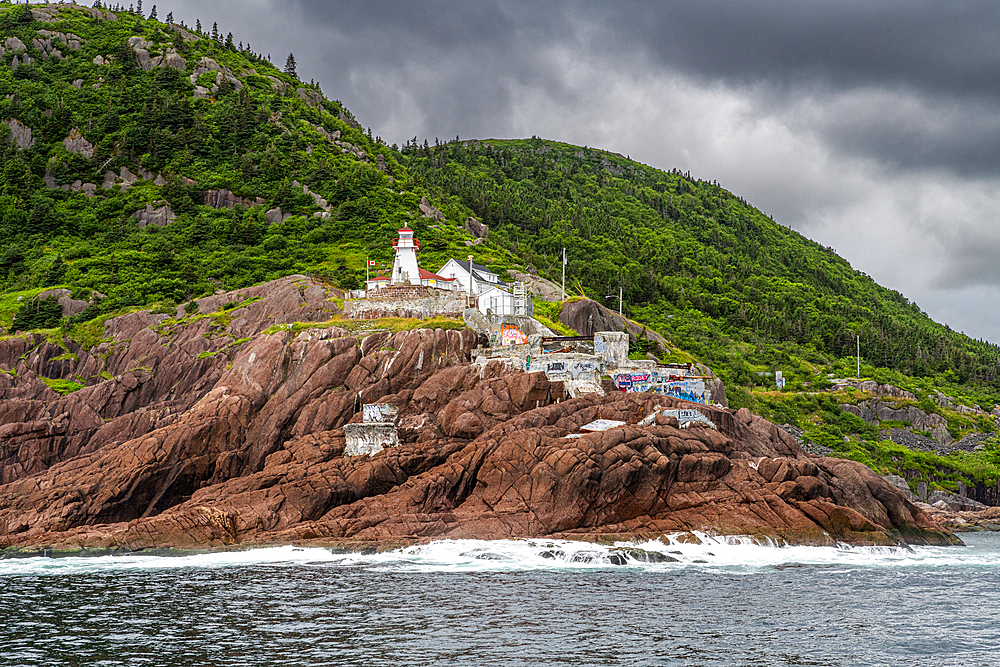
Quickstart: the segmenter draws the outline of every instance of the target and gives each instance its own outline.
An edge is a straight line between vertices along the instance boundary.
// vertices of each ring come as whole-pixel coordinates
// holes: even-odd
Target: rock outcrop
[[[26,150],[34,144],[33,134],[31,128],[15,119],[7,119],[2,122],[9,130],[8,136],[20,150]]]
[[[869,423],[878,423],[882,421],[901,421],[909,424],[916,430],[929,432],[934,439],[942,445],[949,445],[953,439],[947,431],[947,420],[939,415],[935,414],[929,414],[912,405],[907,405],[897,408],[891,403],[877,399],[870,399],[855,405],[845,404],[841,405],[842,409],[855,415]]]
[[[178,217],[169,206],[165,203],[157,208],[153,203],[148,203],[145,209],[134,212],[131,217],[137,221],[137,225],[141,228],[151,225],[162,227],[170,223]]]
[[[38,294],[35,298],[40,301],[50,298],[56,298],[61,308],[61,316],[65,318],[82,312],[88,308],[93,302],[80,299],[72,299],[70,289],[58,288],[57,289],[47,290]]]
[[[423,197],[418,205],[421,213],[422,217],[429,218],[439,221],[444,219],[443,213],[438,209],[432,206],[429,200],[425,197]]]
[[[202,192],[203,204],[216,209],[227,208],[233,208],[238,205],[242,205],[250,207],[263,204],[265,200],[259,197],[253,198],[248,197],[244,198],[237,195],[227,189],[221,189],[217,190],[210,190]]]
[[[300,276],[206,298],[178,309],[173,318],[145,310],[106,321],[103,341],[88,350],[68,341],[67,349],[32,335],[0,340],[0,370],[0,397],[0,547],[196,547],[287,542],[349,543],[455,537],[557,536],[607,540],[617,536],[650,537],[678,531],[709,530],[820,544],[955,541],[899,490],[857,462],[806,455],[789,435],[747,412],[697,406],[719,430],[652,414],[663,407],[692,405],[664,396],[619,393],[568,400],[562,384],[497,360],[480,367],[469,362],[477,337],[472,331],[372,331],[359,336],[333,322],[304,327],[290,323],[327,321],[336,309],[332,292]],[[363,403],[395,405],[400,445],[370,456],[344,456],[344,424],[360,422]],[[76,379],[87,387],[60,397],[42,379]],[[582,435],[580,427],[597,418],[622,421],[622,427]]]
[[[93,158],[94,147],[91,143],[87,141],[78,128],[73,128],[67,137],[63,141],[64,146],[68,152],[74,153],[88,159]]]

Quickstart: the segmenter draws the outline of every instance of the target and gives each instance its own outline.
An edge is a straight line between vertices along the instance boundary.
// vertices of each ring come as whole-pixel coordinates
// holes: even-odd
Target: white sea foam
[[[283,546],[278,547],[174,556],[155,556],[138,554],[86,557],[36,558],[11,558],[0,561],[0,576],[24,574],[72,574],[90,572],[133,570],[148,570],[182,568],[216,568],[274,564],[298,564],[331,561],[335,556],[327,549]]]
[[[0,577],[30,574],[47,575],[183,568],[226,568],[256,566],[304,566],[366,568],[382,571],[438,572],[578,571],[625,568],[654,571],[678,571],[688,569],[711,569],[728,572],[748,572],[799,567],[845,568],[940,568],[949,567],[994,568],[1000,566],[1000,535],[976,536],[967,547],[829,547],[791,546],[759,542],[747,537],[720,537],[696,532],[699,541],[693,543],[678,535],[645,542],[619,542],[611,546],[568,540],[534,539],[495,540],[442,540],[375,554],[338,553],[322,548],[279,547],[181,556],[117,556],[13,559],[0,560]]]

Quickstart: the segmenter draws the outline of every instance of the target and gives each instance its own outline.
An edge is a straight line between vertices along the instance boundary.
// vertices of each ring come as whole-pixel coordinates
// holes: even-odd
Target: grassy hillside
[[[308,272],[347,287],[361,287],[365,257],[391,263],[391,240],[400,226],[411,225],[423,243],[425,265],[436,268],[452,254],[468,255],[465,240],[472,238],[458,227],[464,218],[438,223],[420,216],[418,204],[427,191],[413,185],[396,152],[361,127],[339,102],[324,99],[318,85],[304,83],[238,43],[126,12],[111,12],[71,5],[25,6],[0,3],[0,44],[13,37],[28,48],[7,50],[0,60],[0,121],[31,128],[31,147],[0,140],[0,290],[13,297],[0,301],[0,327],[10,327],[16,297],[32,296],[48,286],[65,286],[85,300],[93,289],[109,296],[87,316],[153,303],[177,304],[218,289],[231,289],[298,272]],[[167,205],[177,217],[169,225],[141,227],[134,213]],[[205,206],[204,191],[228,189],[247,203],[230,207]],[[510,255],[493,247],[476,249],[476,262],[507,267]],[[100,188],[110,171],[120,176],[122,167],[141,178],[130,187],[121,181],[107,189]],[[50,39],[60,58],[32,40],[44,40],[48,31],[72,36],[64,44],[58,36]],[[268,224],[265,213],[275,208],[294,215],[278,224]],[[93,149],[90,156],[67,148],[79,136]],[[153,61],[176,52],[180,69]],[[94,197],[72,189],[73,183],[96,185]],[[303,192],[303,185],[327,204]],[[79,49],[68,43],[79,37]]]

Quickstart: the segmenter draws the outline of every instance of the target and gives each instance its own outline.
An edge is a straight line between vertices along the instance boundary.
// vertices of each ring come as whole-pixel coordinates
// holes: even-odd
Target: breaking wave
[[[82,556],[54,558],[10,558],[0,561],[0,576],[91,573],[101,571],[234,568],[251,566],[364,568],[385,571],[414,572],[489,572],[601,570],[625,568],[665,572],[689,569],[701,569],[740,572],[793,568],[995,568],[1000,567],[1000,537],[992,535],[967,536],[968,546],[948,547],[831,547],[791,546],[760,542],[745,536],[724,537],[695,533],[696,541],[685,535],[668,536],[660,540],[603,545],[579,541],[546,539],[480,540],[444,540],[378,553],[340,552],[328,549],[289,546],[175,556],[160,556],[136,554],[92,557]]]

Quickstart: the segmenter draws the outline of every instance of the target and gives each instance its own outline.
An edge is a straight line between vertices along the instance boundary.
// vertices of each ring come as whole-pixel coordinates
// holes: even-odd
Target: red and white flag
[[[376,266],[376,261],[373,261],[369,260],[368,263],[369,266]]]

